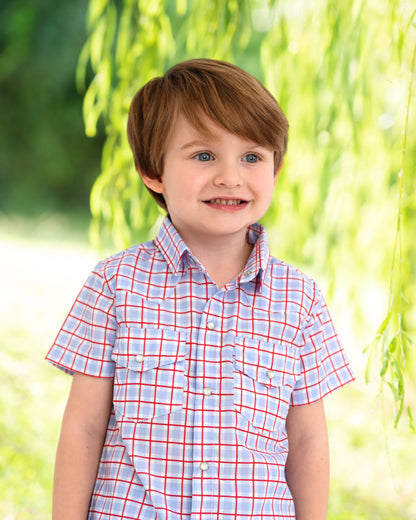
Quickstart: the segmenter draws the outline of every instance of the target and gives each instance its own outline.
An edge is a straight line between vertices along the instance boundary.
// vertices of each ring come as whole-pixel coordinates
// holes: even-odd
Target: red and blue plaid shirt
[[[285,480],[285,466],[288,450],[285,422],[289,407],[313,403],[352,380],[353,376],[319,289],[313,281],[294,268],[270,256],[264,229],[256,224],[249,228],[246,239],[255,246],[245,268],[232,282],[219,289],[184,243],[167,217],[155,240],[129,249],[98,264],[85,283],[47,356],[49,361],[70,373],[74,371],[96,377],[114,378],[113,406],[89,511],[89,519],[198,520],[295,519],[293,500]]]

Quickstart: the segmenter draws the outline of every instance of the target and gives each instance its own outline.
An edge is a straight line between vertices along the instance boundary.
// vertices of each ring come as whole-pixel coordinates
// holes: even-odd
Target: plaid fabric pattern
[[[256,224],[249,228],[247,238],[254,248],[245,268],[237,278],[221,289],[215,286],[197,259],[193,257],[169,220],[165,220],[155,240],[129,249],[98,264],[85,283],[47,356],[49,361],[69,373],[75,371],[97,377],[114,378],[113,407],[90,506],[89,519],[198,520],[295,519],[293,501],[285,480],[285,465],[288,449],[285,421],[289,407],[314,402],[354,379],[322,296],[314,282],[292,267],[270,256],[264,229]]]

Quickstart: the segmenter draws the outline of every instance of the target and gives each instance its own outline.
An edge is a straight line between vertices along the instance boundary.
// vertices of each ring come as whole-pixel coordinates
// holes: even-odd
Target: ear
[[[274,176],[274,185],[276,184],[277,180],[278,177],[282,169],[283,165],[283,159],[282,161],[276,172]]]
[[[148,188],[157,193],[158,193],[162,194],[165,190],[165,189],[162,178],[156,177],[156,176],[143,173],[139,170],[137,170],[143,182],[146,186]]]

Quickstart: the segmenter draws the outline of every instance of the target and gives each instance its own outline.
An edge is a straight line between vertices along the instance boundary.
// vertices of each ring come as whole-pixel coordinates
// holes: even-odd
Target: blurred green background
[[[100,167],[100,150],[102,143],[99,138],[92,140],[85,136],[81,110],[82,98],[75,88],[75,70],[80,50],[86,38],[85,21],[87,4],[82,0],[55,2],[40,0],[36,2],[21,0],[4,0],[0,6],[0,112],[1,116],[0,137],[1,148],[0,161],[0,208],[3,213],[17,213],[32,216],[47,212],[77,212],[88,213],[89,192]]]
[[[273,254],[298,266],[320,281],[358,378],[356,383],[326,400],[331,439],[332,477],[329,516],[330,520],[416,519],[416,440],[405,412],[414,409],[416,394],[414,346],[405,337],[415,338],[416,323],[415,284],[416,212],[415,179],[416,160],[415,87],[410,91],[416,35],[413,2],[393,0],[340,2],[326,0],[194,2],[190,0],[127,1],[3,0],[0,6],[0,282],[1,365],[0,372],[0,518],[10,520],[49,518],[54,455],[70,379],[47,365],[43,358],[88,272],[103,255],[148,237],[159,213],[138,182],[125,138],[125,122],[129,99],[144,82],[179,60],[199,56],[232,60],[262,80],[278,98],[291,124],[288,155],[266,220]],[[362,349],[374,340],[368,384],[364,384],[368,353]],[[393,422],[403,401],[403,413],[396,429]],[[407,131],[406,151],[403,155],[403,129]],[[386,381],[380,390],[381,373]]]

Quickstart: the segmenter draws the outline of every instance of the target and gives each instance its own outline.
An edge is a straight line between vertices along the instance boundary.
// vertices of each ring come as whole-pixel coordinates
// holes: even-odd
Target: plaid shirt
[[[285,466],[288,450],[285,422],[289,407],[312,403],[354,379],[335,332],[322,295],[314,282],[292,267],[270,256],[264,229],[257,224],[249,228],[246,239],[255,246],[245,268],[238,277],[219,290],[189,250],[169,220],[165,220],[155,240],[129,249],[100,263],[88,278],[47,356],[49,361],[70,373],[74,371],[98,377],[114,378],[113,406],[90,506],[89,519],[141,519],[145,520],[214,519],[295,519],[293,501],[285,479]]]

